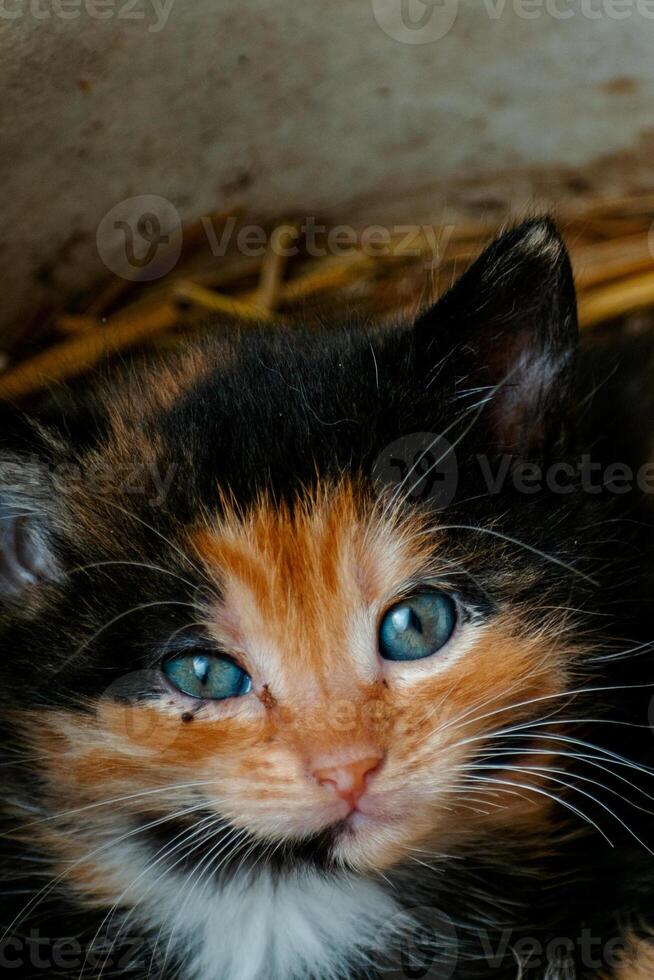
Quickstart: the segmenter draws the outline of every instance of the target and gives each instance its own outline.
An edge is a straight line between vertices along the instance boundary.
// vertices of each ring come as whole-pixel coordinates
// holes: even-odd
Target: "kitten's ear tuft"
[[[458,379],[458,395],[468,389],[479,398],[488,397],[488,405],[482,410],[490,427],[490,437],[496,448],[522,455],[542,454],[560,439],[571,389],[577,338],[576,298],[568,252],[555,226],[549,219],[530,220],[501,236],[480,256],[454,286],[433,308],[419,318],[416,327],[419,344],[428,360],[442,360],[444,349],[450,352]]]
[[[54,581],[59,578],[59,569],[51,547],[50,530],[50,502],[45,493],[42,481],[35,477],[36,470],[33,464],[26,464],[16,459],[0,458],[0,603],[18,600],[43,582]]]

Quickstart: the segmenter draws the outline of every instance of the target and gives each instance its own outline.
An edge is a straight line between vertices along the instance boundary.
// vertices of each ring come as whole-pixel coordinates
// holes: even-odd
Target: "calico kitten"
[[[578,358],[574,286],[565,247],[551,223],[532,220],[499,238],[440,301],[414,323],[383,330],[359,318],[323,329],[211,329],[205,342],[99,385],[75,415],[16,423],[0,455],[0,687],[3,741],[1,962],[6,976],[80,978],[121,976],[216,980],[345,980],[349,978],[632,978],[652,975],[634,944],[651,919],[654,886],[650,645],[647,493],[625,489],[612,463],[644,464],[654,424],[651,411],[638,422],[642,438],[624,437],[625,419],[638,401],[628,389],[619,362],[636,360],[632,378],[643,377],[648,351],[599,343]]]

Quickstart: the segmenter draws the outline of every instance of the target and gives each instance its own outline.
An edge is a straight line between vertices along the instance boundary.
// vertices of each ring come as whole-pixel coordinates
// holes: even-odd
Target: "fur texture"
[[[2,936],[0,955],[16,977],[88,978],[113,975],[188,980],[349,980],[378,977],[629,978],[630,944],[649,919],[653,889],[651,808],[650,527],[647,493],[588,488],[577,468],[587,453],[598,466],[647,463],[653,418],[640,420],[644,439],[622,439],[625,352],[599,343],[578,358],[574,290],[565,248],[550,222],[530,222],[500,238],[430,312],[387,331],[358,320],[319,329],[213,331],[182,355],[138,364],[94,385],[75,417],[50,410],[15,422],[0,456],[0,638],[4,660],[0,691],[6,762],[2,770]],[[379,622],[391,605],[425,587],[452,595],[458,612],[455,633],[442,651],[422,661],[389,662],[378,655]],[[180,637],[227,654],[248,670],[253,690],[243,698],[200,702],[173,689],[161,670],[162,659]],[[311,774],[364,757],[378,760],[356,813]],[[445,505],[429,491],[433,472],[457,483]],[[395,480],[387,480],[386,451],[402,442]],[[446,445],[447,471],[429,449]],[[434,434],[416,455],[415,433]]]

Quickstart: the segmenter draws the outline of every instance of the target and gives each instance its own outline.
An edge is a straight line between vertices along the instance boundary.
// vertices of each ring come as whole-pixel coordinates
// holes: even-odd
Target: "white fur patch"
[[[251,883],[241,880],[189,905],[183,916],[189,951],[193,950],[189,963],[189,976],[197,980],[291,980],[313,976],[326,980],[365,960],[368,953],[390,929],[389,921],[398,911],[394,903],[375,885],[355,877],[336,880],[324,879],[314,872],[308,872],[275,884],[267,873]],[[200,921],[202,925],[200,943],[196,945]]]
[[[158,935],[158,956],[179,957],[184,964],[182,980],[307,980],[334,980],[356,967],[380,958],[397,936],[396,925],[400,907],[378,884],[348,872],[329,877],[309,869],[292,873],[285,877],[274,877],[266,870],[240,873],[234,881],[205,883],[192,872],[188,879],[174,872],[162,875],[160,867],[144,874],[123,896],[136,906],[129,919],[140,919]],[[130,879],[135,882],[136,863],[131,863]],[[132,854],[137,863],[143,863],[143,855]]]

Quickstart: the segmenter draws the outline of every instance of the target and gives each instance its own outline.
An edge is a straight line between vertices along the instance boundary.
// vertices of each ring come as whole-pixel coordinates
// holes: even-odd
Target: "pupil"
[[[423,632],[422,621],[412,608],[410,611],[410,621],[412,629],[421,635]]]
[[[194,672],[197,678],[202,684],[206,684],[209,672],[209,661],[207,657],[203,656],[198,656],[193,658],[193,664]]]

